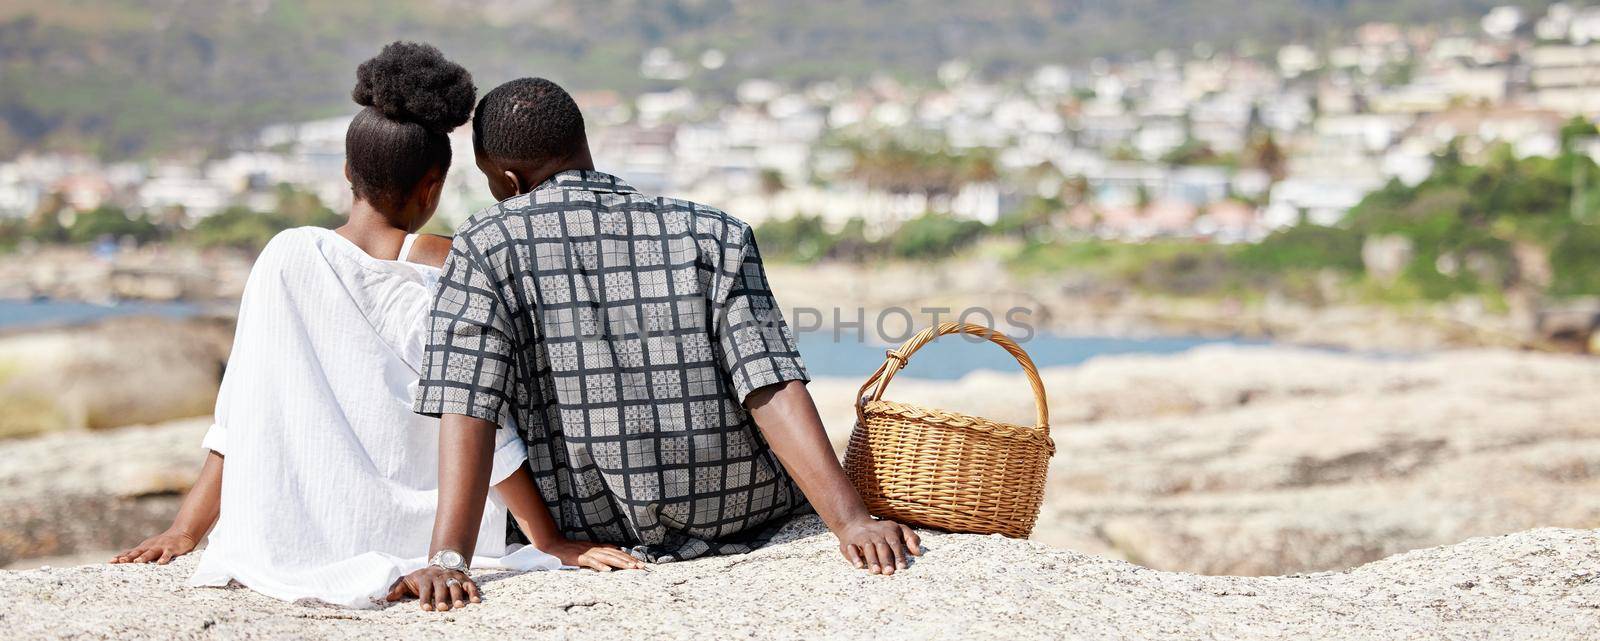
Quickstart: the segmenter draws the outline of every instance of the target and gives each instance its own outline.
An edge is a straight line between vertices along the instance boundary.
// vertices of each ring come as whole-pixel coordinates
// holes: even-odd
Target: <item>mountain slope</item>
[[[641,54],[662,45],[689,57],[711,47],[730,53],[728,66],[684,80],[695,89],[725,89],[745,77],[812,78],[890,73],[925,79],[940,61],[960,56],[997,72],[1050,61],[1066,62],[1208,42],[1221,47],[1244,41],[1272,43],[1294,38],[1320,39],[1332,30],[1370,20],[1432,21],[1476,18],[1497,0],[1213,0],[918,2],[914,0],[819,0],[799,4],[772,0],[422,0],[318,2],[307,0],[10,0],[0,3],[0,156],[30,147],[79,148],[115,158],[200,143],[214,145],[267,123],[309,117],[346,109],[355,65],[397,37],[432,41],[476,73],[481,89],[520,75],[545,75],[574,87],[633,91],[665,85],[638,76]]]

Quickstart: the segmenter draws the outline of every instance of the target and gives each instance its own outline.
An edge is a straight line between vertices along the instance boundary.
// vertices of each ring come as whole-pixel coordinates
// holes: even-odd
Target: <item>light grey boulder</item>
[[[886,578],[848,568],[818,521],[808,517],[788,527],[774,545],[747,555],[659,565],[646,572],[478,573],[487,599],[481,604],[446,613],[422,612],[413,601],[378,610],[350,610],[274,600],[243,589],[189,588],[183,584],[195,561],[188,557],[168,566],[92,566],[0,572],[0,588],[10,606],[0,610],[0,630],[14,638],[137,639],[387,638],[512,639],[1175,639],[1593,639],[1600,628],[1600,532],[1544,529],[1416,551],[1344,572],[1264,578],[1216,577],[1157,571],[1123,562],[1000,537],[925,533],[925,556],[909,569]]]

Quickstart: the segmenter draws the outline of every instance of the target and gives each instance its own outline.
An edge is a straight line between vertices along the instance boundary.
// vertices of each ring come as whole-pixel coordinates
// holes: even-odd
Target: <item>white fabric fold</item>
[[[377,606],[397,578],[424,565],[432,529],[437,491],[438,420],[411,413],[412,395],[426,338],[426,323],[438,269],[372,258],[333,231],[311,227],[286,230],[271,241],[252,269],[241,304],[233,350],[219,394],[215,420],[202,445],[225,455],[221,514],[190,584],[223,586],[233,580],[262,593],[285,600],[312,599],[350,607]],[[518,570],[557,569],[560,561],[533,548],[507,549],[505,510],[492,491],[480,529],[474,565]],[[523,464],[527,451],[511,425],[498,429],[492,480],[498,483]]]

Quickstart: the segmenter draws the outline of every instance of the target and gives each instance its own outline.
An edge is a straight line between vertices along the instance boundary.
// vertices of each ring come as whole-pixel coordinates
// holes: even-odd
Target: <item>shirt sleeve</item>
[[[718,345],[721,351],[722,365],[734,388],[741,404],[750,393],[760,388],[791,380],[810,381],[794,338],[770,289],[753,233],[746,225],[739,234],[739,244],[727,248],[721,275],[727,284],[719,300],[713,300]]]
[[[235,371],[230,368],[225,371],[219,388],[216,407],[213,416],[213,422],[204,435],[201,444],[202,448],[215,452],[223,456],[227,456],[227,429],[230,389],[232,385],[229,378],[229,372]],[[239,345],[241,341],[236,337],[234,345]]]
[[[465,236],[456,236],[442,271],[429,321],[428,344],[425,350],[413,410],[420,414],[437,417],[443,414],[460,414],[493,422],[503,427],[515,425],[511,418],[515,388],[511,378],[514,350],[509,308],[495,280],[490,264]]]
[[[249,273],[240,300],[230,352],[219,386],[211,425],[206,432],[201,443],[202,448],[226,456],[233,392],[234,387],[245,385],[247,390],[250,383],[240,380],[253,359],[258,359],[262,344],[273,342],[258,335],[256,307],[261,304],[257,299],[264,294],[262,289],[280,277],[285,246],[293,244],[293,234],[304,233],[291,229],[276,234],[263,249]]]
[[[203,437],[201,445],[203,449],[216,452],[218,454],[226,456],[226,429],[221,423],[213,423]]]
[[[496,430],[496,443],[492,458],[492,466],[490,480],[491,486],[499,484],[524,465],[527,459],[527,447],[514,423],[503,425]]]

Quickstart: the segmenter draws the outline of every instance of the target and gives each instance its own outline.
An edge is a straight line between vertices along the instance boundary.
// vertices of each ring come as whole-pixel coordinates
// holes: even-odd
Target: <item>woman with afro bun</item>
[[[452,158],[448,133],[468,121],[477,92],[467,71],[427,44],[395,42],[359,66],[352,97],[361,107],[347,130],[345,172],[354,195],[347,222],[335,230],[303,226],[274,236],[252,268],[241,303],[234,345],[218,397],[214,423],[201,444],[210,452],[172,527],[117,556],[112,562],[167,563],[208,541],[190,584],[216,587],[234,582],[283,600],[311,599],[352,607],[377,607],[404,575],[426,565],[438,485],[438,421],[412,413],[410,407],[425,344],[432,294],[451,240],[418,232],[434,214]],[[492,464],[495,488],[484,511],[474,565],[529,569],[559,568],[561,561],[530,547],[517,550],[506,546],[506,503],[517,509],[537,496],[525,467],[526,450],[513,429],[499,429]]]

